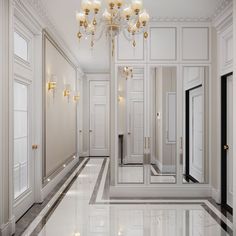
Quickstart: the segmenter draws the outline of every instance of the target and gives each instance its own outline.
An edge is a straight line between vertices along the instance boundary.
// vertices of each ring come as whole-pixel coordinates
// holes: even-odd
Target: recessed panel
[[[187,28],[187,27],[182,29],[182,59],[185,60],[209,60],[209,28],[205,27]]]
[[[28,42],[20,35],[16,32],[14,32],[14,54],[22,59],[26,61],[28,61]]]
[[[150,60],[176,60],[176,46],[177,44],[176,39],[177,41],[176,32],[176,28],[151,28],[150,31]]]
[[[118,37],[117,48],[117,59],[120,60],[124,61],[125,60],[130,61],[137,60],[139,61],[144,60],[144,43],[143,34],[142,34],[135,36],[136,46],[134,47],[132,43],[132,39],[131,41],[127,40],[125,36],[122,34],[121,33]]]

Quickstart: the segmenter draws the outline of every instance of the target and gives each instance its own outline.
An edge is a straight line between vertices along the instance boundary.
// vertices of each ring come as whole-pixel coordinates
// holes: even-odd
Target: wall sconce
[[[48,90],[50,91],[51,90],[55,90],[56,88],[56,82],[52,81],[53,82],[48,82]]]
[[[133,78],[133,68],[131,67],[126,66],[122,68],[122,76],[126,78],[126,80],[130,78]]]
[[[67,97],[68,99],[68,103],[69,101],[69,99],[71,91],[70,92],[71,89],[70,84],[66,84],[65,87],[64,91],[63,92],[64,97]]]
[[[78,92],[78,94],[73,96],[73,100],[76,102],[78,102],[80,99],[80,94]]]
[[[123,100],[123,96],[119,95],[118,98],[118,102],[121,102]]]
[[[47,84],[48,91],[52,91],[53,93],[53,97],[55,94],[55,92],[57,84],[57,77],[54,75],[52,75],[50,80]]]

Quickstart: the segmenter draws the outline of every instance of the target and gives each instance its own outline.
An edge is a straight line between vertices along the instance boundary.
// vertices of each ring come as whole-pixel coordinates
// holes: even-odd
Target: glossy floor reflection
[[[95,192],[97,179],[103,163],[103,159],[91,159],[71,186],[67,193],[65,193],[63,197],[56,205],[55,209],[43,217],[37,228],[27,230],[24,235],[30,235],[53,236],[57,235],[64,236],[158,236],[219,236],[228,235],[217,221],[203,208],[201,204],[135,204],[135,199],[133,204],[90,204],[91,197]]]

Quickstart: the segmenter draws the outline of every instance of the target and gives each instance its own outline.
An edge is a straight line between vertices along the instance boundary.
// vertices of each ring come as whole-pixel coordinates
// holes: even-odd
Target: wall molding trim
[[[15,217],[13,217],[9,220],[10,221],[0,227],[0,236],[8,236],[14,234],[15,230]]]
[[[39,21],[40,21],[41,27],[46,29],[47,31],[65,53],[70,59],[80,70],[82,73],[82,69],[79,65],[79,63],[77,59],[74,54],[75,53],[72,53],[68,46],[58,32],[48,15],[46,8],[40,0],[29,0],[25,1],[21,0],[13,0],[16,1],[20,1],[21,5],[25,7],[32,16],[34,18]]]
[[[221,191],[218,189],[216,189],[212,187],[212,197],[216,202],[216,203],[220,204],[221,202]]]

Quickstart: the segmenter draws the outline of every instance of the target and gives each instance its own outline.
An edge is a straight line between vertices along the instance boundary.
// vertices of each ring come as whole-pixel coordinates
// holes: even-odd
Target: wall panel
[[[76,90],[76,69],[74,66],[51,38],[45,33],[44,40],[44,59],[45,66],[44,71],[45,81],[44,92],[45,96],[44,109],[44,178],[46,178],[57,171],[71,158],[77,153],[76,136],[76,104],[72,97]],[[47,83],[51,80],[56,80],[56,91],[48,91]],[[68,83],[70,86],[71,94],[69,98],[63,96],[63,91]]]
[[[150,60],[168,60],[172,61],[177,59],[177,29],[174,27],[170,27],[166,28],[162,27],[152,27],[154,28],[150,28]]]
[[[209,59],[209,28],[207,27],[183,27],[182,30],[182,60],[191,61],[208,61]]]

